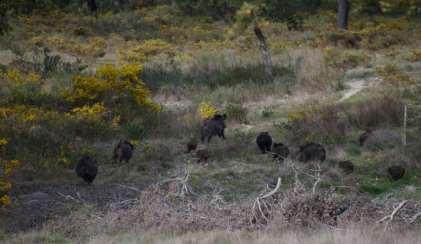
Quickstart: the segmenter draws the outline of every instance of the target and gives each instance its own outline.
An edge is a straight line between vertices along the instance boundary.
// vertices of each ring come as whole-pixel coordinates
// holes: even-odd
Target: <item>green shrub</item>
[[[343,143],[346,137],[347,129],[349,125],[347,120],[340,108],[335,105],[311,105],[307,104],[287,114],[287,122],[279,123],[278,128],[285,131],[287,140],[293,143],[300,143],[312,141],[318,141],[324,144],[332,144]]]
[[[372,128],[384,126],[389,127],[397,127],[402,125],[403,111],[403,101],[399,99],[397,95],[390,91],[385,91],[385,93],[379,94],[375,94],[362,100],[353,103],[346,106],[344,110],[350,124],[355,127],[363,129],[364,128]]]
[[[363,66],[368,64],[370,60],[370,57],[362,52],[351,50],[340,51],[339,49],[333,48],[325,48],[324,51],[325,58],[327,63],[337,68],[345,69],[349,69],[354,68],[358,66]]]
[[[248,123],[247,117],[248,111],[248,109],[241,104],[234,104],[230,103],[225,107],[225,111],[229,119],[232,119],[242,123]]]
[[[225,16],[232,16],[235,12],[241,5],[243,1],[239,0],[217,0],[213,1],[201,0],[176,0],[177,7],[185,13],[191,16],[196,15],[203,15],[218,19]]]
[[[127,134],[129,139],[132,139],[137,140],[145,135],[146,131],[145,130],[144,121],[140,119],[135,119],[130,121],[123,126],[125,131],[125,134]]]

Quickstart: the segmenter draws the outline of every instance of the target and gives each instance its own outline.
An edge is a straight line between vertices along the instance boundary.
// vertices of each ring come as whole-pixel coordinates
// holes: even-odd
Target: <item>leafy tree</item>
[[[241,5],[245,1],[241,0],[175,0],[176,6],[185,13],[191,16],[200,15],[209,16],[215,19],[221,18],[225,16],[232,16]]]
[[[322,4],[321,0],[263,0],[262,5],[262,11],[264,16],[270,19],[284,21],[291,17],[300,13],[308,12],[312,12],[318,9]]]

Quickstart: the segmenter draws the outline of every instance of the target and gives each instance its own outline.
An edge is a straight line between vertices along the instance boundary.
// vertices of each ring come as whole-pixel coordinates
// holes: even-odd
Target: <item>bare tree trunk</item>
[[[337,12],[337,27],[340,29],[344,29],[345,31],[348,27],[348,18],[350,7],[349,1],[347,0],[337,0],[338,9]]]
[[[0,13],[1,14],[0,17],[0,36],[3,35],[4,35],[8,32],[9,28],[8,18],[7,17],[6,12],[4,13]]]
[[[404,114],[403,123],[403,127],[402,142],[403,146],[406,146],[407,144],[407,106],[405,103],[404,108]]]
[[[87,4],[90,11],[92,13],[96,15],[97,13],[98,8],[97,4],[95,0],[87,0]]]
[[[272,61],[270,53],[265,36],[264,36],[262,31],[260,27],[258,25],[256,21],[254,24],[254,32],[258,40],[259,45],[259,49],[260,49],[263,62],[265,70],[265,72],[268,77],[268,78],[273,79],[272,67],[273,69]]]

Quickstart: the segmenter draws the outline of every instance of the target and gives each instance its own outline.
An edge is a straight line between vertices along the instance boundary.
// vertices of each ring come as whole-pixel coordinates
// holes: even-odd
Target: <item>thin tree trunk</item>
[[[403,146],[406,146],[407,144],[407,106],[405,103],[404,108],[404,112],[403,125],[403,129],[402,142]]]
[[[90,11],[92,13],[96,15],[97,13],[98,8],[97,4],[95,0],[87,0],[87,4]]]
[[[268,77],[268,78],[273,79],[273,75],[272,70],[273,68],[272,61],[270,53],[265,36],[264,36],[262,31],[260,27],[258,25],[256,21],[254,24],[254,32],[258,40],[259,45],[259,49],[260,49],[263,62],[265,70],[265,72]]]
[[[344,29],[345,31],[348,27],[348,18],[350,7],[349,1],[347,0],[337,0],[338,9],[337,12],[337,27],[340,29]]]
[[[7,19],[6,10],[4,13],[0,13],[1,14],[0,17],[0,36],[3,35],[4,35],[8,32],[9,28],[8,17]]]

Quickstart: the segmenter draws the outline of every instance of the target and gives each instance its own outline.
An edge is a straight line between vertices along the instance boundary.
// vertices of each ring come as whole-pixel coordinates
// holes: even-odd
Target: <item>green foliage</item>
[[[386,90],[380,93],[371,94],[369,96],[358,101],[353,102],[345,106],[345,110],[344,111],[350,124],[355,127],[363,129],[366,128],[373,128],[381,126],[399,126],[402,124],[403,106],[403,101],[399,98],[399,94],[392,90]]]
[[[324,49],[324,53],[326,61],[328,64],[334,66],[335,68],[346,69],[354,68],[358,66],[363,66],[368,64],[370,59],[370,57],[363,52],[353,50],[349,50],[341,51],[340,49],[328,47]]]
[[[332,144],[343,143],[345,138],[348,122],[341,108],[334,105],[314,105],[306,104],[306,105],[298,108],[292,111],[287,114],[287,121],[279,124],[278,128],[286,131],[288,140],[294,143],[300,143],[312,141],[319,141],[325,144]]]
[[[248,113],[248,109],[241,104],[236,104],[230,103],[225,107],[225,111],[229,119],[232,119],[242,123],[248,123],[247,117]]]
[[[15,170],[19,167],[21,163],[17,160],[8,160],[4,157],[7,155],[6,150],[6,146],[9,142],[5,139],[0,137],[0,207],[7,206],[11,204],[11,200],[9,195],[12,185],[11,181],[11,177]]]
[[[17,70],[10,69],[0,75],[2,83],[0,109],[0,133],[10,139],[9,153],[22,161],[29,161],[33,166],[51,168],[69,166],[83,151],[91,143],[99,139],[108,139],[117,133],[120,129],[120,125],[128,123],[129,118],[137,118],[138,124],[147,121],[161,108],[152,101],[150,91],[140,79],[141,65],[126,65],[119,68],[111,66],[105,66],[99,69],[94,76],[77,76],[73,78],[73,82],[63,87],[60,93],[54,94],[45,88],[43,79],[39,75],[30,73],[26,75]],[[136,125],[130,124],[127,131],[135,136],[141,136],[141,129]]]
[[[363,192],[367,192],[376,195],[387,192],[407,184],[410,184],[412,176],[406,175],[403,178],[397,181],[392,181],[391,179],[384,177],[376,177],[374,178],[371,176],[363,178],[360,186],[360,190]]]
[[[130,112],[135,108],[141,109],[144,108],[157,111],[161,109],[157,104],[153,103],[150,97],[151,96],[150,92],[144,83],[139,78],[142,68],[140,65],[126,65],[118,68],[108,65],[99,69],[95,76],[80,76],[74,78],[74,84],[62,94],[66,98],[64,99],[74,105],[91,104],[102,102],[111,112],[112,110],[114,116],[120,116],[123,121],[127,120]]]
[[[135,120],[131,120],[123,126],[124,130],[125,130],[125,134],[127,134],[129,139],[137,140],[145,135],[146,131],[145,132],[146,129],[144,123],[144,121],[140,119],[133,119]]]
[[[202,0],[176,0],[175,2],[180,10],[187,14],[191,16],[196,15],[208,16],[217,19],[222,18],[225,16],[232,16],[235,12],[242,4],[243,0],[216,0],[212,1]]]
[[[264,118],[269,118],[273,116],[274,114],[274,112],[272,108],[270,107],[264,107],[264,108],[261,113],[261,116]]]
[[[271,0],[264,0],[262,8],[263,15],[273,20],[279,20],[284,21],[301,12],[308,12],[318,10],[316,9],[322,5],[320,0],[313,1],[315,0],[281,0],[277,1]]]
[[[402,88],[409,85],[409,84],[414,83],[413,82],[409,76],[401,69],[395,64],[391,63],[389,63],[383,66],[377,67],[376,66],[376,71],[379,76],[383,78],[388,84],[396,88]]]

